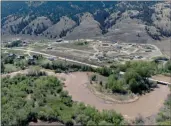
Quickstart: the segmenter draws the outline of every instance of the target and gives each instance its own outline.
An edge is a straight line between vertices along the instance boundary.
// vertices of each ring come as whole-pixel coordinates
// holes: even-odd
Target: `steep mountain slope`
[[[37,17],[37,18],[27,25],[21,32],[21,34],[24,34],[37,35],[41,33],[47,29],[48,27],[52,26],[52,24],[51,20],[46,17]]]
[[[118,40],[126,42],[139,42],[144,43],[142,42],[147,42],[150,38],[145,29],[145,23],[143,23],[140,19],[132,18],[133,16],[137,16],[139,13],[139,11],[133,10],[128,10],[121,14],[115,13],[111,14],[111,16],[105,21],[108,25],[112,25],[110,26],[106,26],[109,27],[108,30],[108,31],[104,36],[111,40]]]
[[[154,9],[154,13],[153,13],[151,18],[155,27],[160,31],[162,35],[167,36],[171,36],[171,4],[167,3],[159,3],[155,5],[152,8]]]
[[[60,21],[55,24],[47,29],[47,30],[42,33],[42,37],[43,36],[53,39],[51,38],[60,38],[64,36],[66,36],[67,32],[68,32],[77,25],[76,24],[72,19],[71,19],[65,16],[64,16],[60,18]]]
[[[23,29],[34,19],[34,16],[19,17],[14,15],[14,16],[11,15],[7,17],[2,25],[2,35],[5,34],[19,34],[22,30]]]
[[[102,35],[102,30],[100,28],[100,23],[95,20],[94,19],[92,14],[88,13],[84,13],[83,16],[82,16],[79,18],[80,22],[78,26],[74,28],[71,32],[67,34],[66,38],[70,38],[74,39],[81,38],[86,38],[98,36]]]
[[[116,40],[128,42],[148,42],[152,40],[160,40],[166,37],[171,37],[171,6],[169,2],[157,2],[153,1],[145,2],[146,1],[118,2],[114,1],[108,2],[90,2],[86,1],[82,2],[77,1],[73,2],[37,2],[2,2],[2,21],[1,19],[2,27],[2,35],[23,35],[39,37],[45,37],[49,39],[55,39],[63,37],[67,39],[90,38],[103,38],[109,40]]]

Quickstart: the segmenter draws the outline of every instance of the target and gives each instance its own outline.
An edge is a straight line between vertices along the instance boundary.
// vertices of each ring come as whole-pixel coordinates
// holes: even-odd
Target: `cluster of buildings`
[[[14,57],[18,59],[25,59],[29,61],[30,62],[34,63],[36,61],[34,60],[38,58],[38,55],[35,54],[31,56],[29,56],[27,57],[23,55],[19,55],[12,53],[11,53],[7,55],[9,56],[7,57],[13,57],[14,59]],[[51,61],[54,61],[56,59],[53,57],[48,57],[47,59]]]

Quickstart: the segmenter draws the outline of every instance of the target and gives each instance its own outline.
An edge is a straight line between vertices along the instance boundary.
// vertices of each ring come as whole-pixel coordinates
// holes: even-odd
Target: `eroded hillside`
[[[15,35],[20,34],[21,37],[23,35],[44,37],[50,39],[67,38],[67,39],[90,38],[102,38],[110,40],[114,40],[113,39],[126,42],[148,42],[152,40],[160,40],[167,37],[171,37],[171,16],[170,14],[171,10],[171,6],[169,2],[39,2],[30,2],[20,2],[18,7],[14,8],[14,5],[18,2],[2,2],[2,12],[4,12],[2,15],[2,35]]]

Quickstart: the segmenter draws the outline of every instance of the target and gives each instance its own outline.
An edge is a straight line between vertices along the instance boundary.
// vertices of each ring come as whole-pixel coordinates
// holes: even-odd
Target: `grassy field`
[[[79,42],[73,42],[71,43],[65,43],[55,44],[58,46],[69,48],[81,50],[92,51],[93,51],[93,48],[89,46],[91,45],[89,43],[85,44],[79,44]]]
[[[21,69],[12,64],[5,64],[5,73],[6,73],[14,72],[19,70]]]
[[[10,49],[12,50],[2,49],[1,52],[3,54],[7,54],[5,55],[12,53],[20,55],[24,55],[23,51],[18,50],[14,50]]]

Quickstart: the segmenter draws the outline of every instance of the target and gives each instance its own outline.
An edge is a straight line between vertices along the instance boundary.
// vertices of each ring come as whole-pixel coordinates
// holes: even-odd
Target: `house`
[[[122,47],[118,45],[116,47],[117,49],[121,49]]]
[[[145,52],[152,52],[152,50],[145,50]]]
[[[53,61],[55,59],[53,57],[49,57],[48,60]]]
[[[19,55],[18,54],[17,59],[24,59],[25,58],[24,55]]]
[[[117,41],[115,40],[113,40],[112,43],[117,43]]]
[[[28,60],[33,61],[34,60],[33,56],[30,56],[28,59]]]
[[[103,43],[102,46],[109,46],[109,44],[105,43]]]
[[[64,40],[61,39],[57,39],[56,42],[60,42]]]
[[[17,55],[15,54],[12,53],[8,54],[8,57],[15,57]]]
[[[35,60],[34,60],[33,56],[30,56],[28,59],[28,64],[35,64]]]
[[[22,44],[22,46],[27,46],[27,43],[23,43],[25,44]]]
[[[47,47],[47,49],[52,49],[52,47]]]
[[[39,55],[33,54],[32,56],[34,60],[35,58],[38,59]]]
[[[135,58],[139,59],[143,58],[143,56],[135,56]]]

